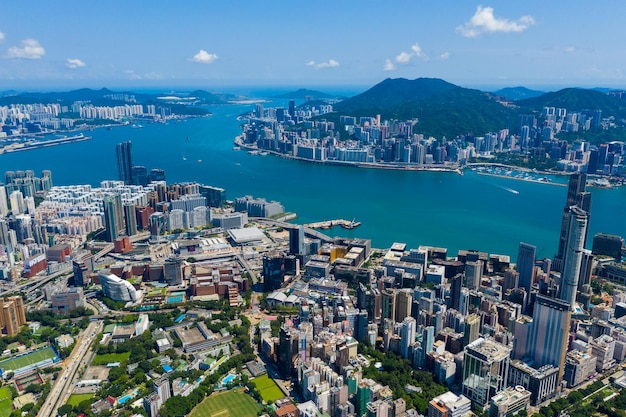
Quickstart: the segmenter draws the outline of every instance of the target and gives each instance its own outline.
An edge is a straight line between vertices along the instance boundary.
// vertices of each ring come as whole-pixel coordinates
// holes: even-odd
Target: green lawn
[[[47,348],[15,358],[4,361],[0,363],[0,368],[4,372],[16,370],[21,368],[30,364],[37,363],[46,359],[51,359],[56,356],[51,348]]]
[[[273,402],[286,396],[284,394],[275,382],[266,375],[265,375],[254,378],[252,381],[256,387],[260,394],[262,399],[267,403]]]
[[[256,417],[261,407],[249,396],[243,393],[239,390],[234,390],[212,395],[206,399],[190,413],[190,417]]]
[[[120,353],[100,354],[96,355],[93,360],[92,365],[106,365],[109,363],[113,363],[118,362],[122,363],[128,361],[129,355],[130,357],[130,352],[123,352],[125,353]]]
[[[0,388],[0,417],[9,417],[12,411],[12,402],[11,393],[8,386]]]
[[[78,405],[83,401],[93,398],[94,394],[87,393],[85,394],[74,394],[70,395],[69,400],[68,398],[67,404],[74,406]]]

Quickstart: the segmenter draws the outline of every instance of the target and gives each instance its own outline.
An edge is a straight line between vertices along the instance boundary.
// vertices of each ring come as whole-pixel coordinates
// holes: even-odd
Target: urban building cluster
[[[530,405],[537,406],[621,363],[626,356],[626,293],[617,292],[601,304],[591,305],[591,279],[603,269],[602,261],[622,265],[623,238],[601,234],[594,237],[593,250],[585,249],[591,196],[585,188],[585,174],[575,174],[570,177],[567,201],[564,208],[558,253],[554,259],[536,259],[536,247],[520,242],[517,265],[511,264],[508,256],[463,250],[451,258],[446,249],[424,246],[408,250],[404,244],[396,243],[372,266],[365,266],[365,260],[372,260],[368,241],[336,239],[311,252],[310,245],[300,244],[301,228],[289,228],[289,252],[269,253],[263,257],[263,274],[268,306],[297,308],[298,313],[282,326],[278,338],[266,332],[262,339],[262,353],[274,360],[283,376],[296,382],[304,399],[312,401],[319,411],[333,416],[356,415],[389,415],[396,405],[365,379],[360,379],[358,371],[361,361],[356,345],[361,342],[393,352],[410,361],[414,368],[432,371],[436,381],[447,384],[454,391],[430,401],[429,415],[459,414],[466,415],[472,405],[498,416],[510,415]],[[347,409],[342,405],[345,398],[351,399]],[[353,297],[350,287],[357,288]]]
[[[76,101],[70,105],[63,105],[58,103],[12,104],[8,106],[0,106],[0,138],[9,138],[31,133],[72,129],[81,121],[108,120],[114,122],[125,122],[136,119],[141,119],[155,121],[165,120],[171,116],[171,110],[168,106],[145,105],[137,103],[134,95],[112,94],[105,98],[115,101],[125,102],[124,104],[116,105],[97,106],[87,101]]]
[[[593,111],[570,111],[564,108],[545,107],[540,115],[520,115],[516,133],[510,132],[508,127],[497,132],[488,132],[481,136],[468,135],[451,138],[440,138],[426,137],[419,133],[419,120],[381,120],[380,115],[360,117],[341,115],[338,123],[316,117],[332,111],[332,105],[323,105],[306,110],[297,109],[292,100],[287,108],[264,108],[260,105],[250,114],[236,143],[250,149],[264,150],[299,159],[330,163],[341,163],[400,166],[407,168],[456,168],[464,165],[477,157],[490,159],[501,153],[545,155],[556,162],[557,170],[616,176],[625,176],[623,161],[626,155],[626,148],[622,142],[604,143],[598,146],[585,142],[570,145],[567,141],[554,139],[561,132],[575,132],[592,129],[608,129],[616,127],[612,117],[603,118],[601,110]]]
[[[467,416],[471,409],[488,410],[491,416],[509,416],[530,406],[540,406],[601,373],[609,372],[626,358],[626,293],[618,291],[600,300],[592,291],[598,276],[626,283],[626,268],[622,262],[625,244],[621,237],[603,234],[594,235],[591,250],[586,248],[592,196],[586,189],[586,174],[571,174],[562,217],[558,251],[553,259],[539,259],[534,245],[522,242],[514,265],[508,255],[466,250],[451,255],[446,248],[426,246],[411,248],[400,242],[385,250],[372,249],[370,240],[331,238],[308,228],[274,220],[285,212],[281,203],[245,196],[225,205],[225,190],[193,183],[169,184],[160,179],[143,184],[133,178],[129,142],[117,146],[120,181],[103,181],[100,186],[52,186],[52,173],[7,172],[0,190],[0,272],[6,281],[16,281],[20,274],[27,285],[72,272],[74,287],[61,280],[44,285],[41,304],[36,291],[30,291],[25,302],[19,296],[0,300],[0,325],[6,334],[15,334],[25,322],[24,303],[31,303],[64,315],[87,304],[97,290],[105,298],[141,312],[198,302],[221,301],[232,307],[243,305],[243,296],[261,276],[267,308],[285,318],[277,333],[272,328],[270,315],[259,321],[259,353],[286,380],[290,380],[302,401],[296,408],[301,415],[417,417],[419,413],[390,388],[376,381],[365,371],[376,364],[359,349],[361,343],[401,357],[414,369],[430,371],[437,383],[445,384],[450,391],[429,400],[429,416]],[[208,310],[187,310],[173,326],[153,332],[157,353],[162,354],[179,341],[182,354],[193,354],[196,369],[215,370],[221,353],[234,353],[231,334],[214,329]],[[154,374],[153,393],[140,400],[152,417],[172,394],[193,391]],[[148,317],[141,313],[137,321],[104,329],[106,343],[123,343],[148,331]],[[116,399],[102,399],[91,406],[104,411],[136,397],[130,392]],[[166,373],[175,367],[162,355],[158,356]],[[84,379],[83,385],[100,384],[105,378]],[[405,392],[419,392],[420,387],[406,385]],[[56,345],[72,346],[69,340],[62,339]],[[100,242],[87,236],[100,233]]]

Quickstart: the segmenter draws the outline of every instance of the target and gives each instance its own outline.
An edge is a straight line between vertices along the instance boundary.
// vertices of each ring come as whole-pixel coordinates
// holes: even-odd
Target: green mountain
[[[549,107],[566,108],[568,112],[583,111],[593,112],[598,109],[602,110],[603,116],[614,116],[619,119],[626,118],[626,101],[599,91],[589,89],[573,88],[567,88],[555,92],[547,93],[537,97],[517,101],[515,104],[522,109],[539,111],[544,107]]]
[[[327,99],[334,98],[334,96],[319,91],[301,88],[301,89],[272,97],[278,99],[303,99],[310,95],[314,99]]]
[[[439,79],[420,78],[415,80],[397,79],[387,79],[363,93],[334,105],[334,109],[340,114],[359,116],[380,114],[383,119],[397,119],[401,120],[418,119],[418,123],[414,128],[414,132],[438,138],[445,136],[449,138],[462,134],[481,135],[486,132],[499,130],[505,128],[514,113],[513,109],[502,104],[495,95],[477,90],[463,88]]]
[[[493,92],[493,94],[512,100],[520,100],[530,98],[537,97],[544,94],[545,92],[534,90],[532,90],[522,86],[516,87],[509,87],[498,90]]]

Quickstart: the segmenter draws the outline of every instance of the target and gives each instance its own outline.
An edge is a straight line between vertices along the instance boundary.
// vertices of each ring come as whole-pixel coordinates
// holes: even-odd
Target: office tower
[[[132,184],[132,171],[131,148],[131,140],[126,142],[120,143],[117,144],[116,149],[118,169],[118,176],[121,181],[124,181],[125,184]]]
[[[289,234],[289,254],[296,255],[305,255],[304,232],[304,226],[300,225],[297,225],[292,227],[288,228]]]
[[[382,313],[381,317],[384,321],[384,319],[389,319],[395,321],[396,292],[392,289],[384,289],[381,291],[381,295]]]
[[[161,240],[162,237],[165,231],[165,218],[164,213],[160,212],[156,212],[151,214],[149,218],[150,234],[150,241],[155,242]]]
[[[507,346],[489,339],[480,338],[464,348],[462,384],[462,393],[471,400],[473,404],[483,407],[487,406],[492,396],[506,388],[508,380],[508,375],[510,360],[510,348]]]
[[[105,227],[106,240],[113,243],[119,236],[125,232],[124,212],[122,205],[121,196],[118,194],[112,194],[103,196],[103,203]]]
[[[552,365],[559,368],[559,381],[562,379],[565,359],[567,350],[569,329],[571,317],[570,306],[569,302],[553,298],[538,294],[534,306],[532,321],[532,325],[530,330],[528,348],[529,348],[528,357],[533,360],[535,367],[539,368],[545,365]]]
[[[132,184],[136,185],[147,186],[148,182],[148,174],[146,166],[132,166],[131,171]]]
[[[464,325],[463,346],[466,346],[477,340],[480,334],[480,328],[481,318],[477,313],[472,313],[466,317]]]
[[[135,210],[135,205],[131,203],[125,203],[123,207],[124,211],[125,228],[125,232],[127,236],[132,236],[137,234],[137,222]]]
[[[475,261],[467,261],[465,265],[465,273],[466,287],[470,289],[479,290],[482,278],[483,264],[481,260],[477,260]]]
[[[458,311],[460,310],[460,304],[461,290],[463,286],[463,274],[457,274],[451,278],[450,283],[451,281],[450,293],[451,291],[451,308],[452,308]]]
[[[591,194],[586,191],[586,174],[577,173],[570,175],[568,186],[567,198],[563,213],[558,251],[554,261],[554,268],[562,273],[566,246],[568,238],[567,234],[569,222],[568,218],[570,211],[570,207],[576,206],[590,214],[591,210]],[[587,236],[585,231],[583,243],[584,247]]]
[[[166,181],[165,172],[163,169],[158,169],[154,168],[156,169],[151,169],[148,178],[149,182],[158,181]]]
[[[3,217],[8,215],[9,214],[8,203],[8,198],[6,189],[5,185],[1,184],[0,185],[0,217]]]
[[[401,322],[407,317],[411,316],[411,309],[413,297],[412,296],[412,290],[408,289],[403,289],[396,292],[395,311],[394,318],[396,322]]]
[[[574,309],[583,256],[583,252],[588,222],[588,213],[576,206],[572,206],[567,217],[568,218],[567,239],[563,254],[564,254],[559,298],[569,304],[570,309]]]
[[[292,100],[289,100],[288,109],[288,113],[291,118],[294,118],[295,114],[295,102],[292,98]]]
[[[5,299],[0,299],[0,326],[5,334],[9,336],[13,336],[19,332],[21,326],[26,323],[24,304],[21,296],[13,296]]]
[[[586,249],[582,249],[582,258],[578,283],[577,287],[578,291],[582,291],[584,286],[590,284],[591,280],[592,271],[596,262],[594,261],[594,257],[591,250]]]
[[[535,270],[536,246],[521,242],[520,242],[517,260],[517,271],[519,274],[519,281],[518,286],[524,288],[527,294],[530,294],[535,276]]]
[[[265,292],[272,291],[281,288],[285,277],[285,264],[283,255],[275,252],[276,253],[269,253],[263,257],[263,276],[264,280],[263,283]]]

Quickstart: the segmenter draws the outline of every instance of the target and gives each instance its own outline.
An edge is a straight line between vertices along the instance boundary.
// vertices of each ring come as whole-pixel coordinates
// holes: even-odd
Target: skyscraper
[[[301,225],[295,225],[289,228],[289,253],[293,255],[305,255],[304,234],[304,227]]]
[[[567,351],[569,327],[571,318],[570,305],[568,302],[542,295],[537,295],[534,306],[532,326],[530,330],[528,348],[529,346],[532,352],[528,352],[528,357],[532,359],[536,368],[539,368],[545,365],[552,365],[559,368],[559,373],[558,380],[562,380],[565,359]],[[576,288],[574,285],[574,295]]]
[[[587,212],[576,206],[572,206],[568,215],[567,239],[564,253],[559,298],[568,303],[571,309],[574,307],[582,263],[585,238],[587,233],[588,217]]]
[[[118,194],[111,194],[103,197],[103,203],[106,234],[106,240],[113,243],[119,236],[125,232],[124,212],[122,205],[121,196]]]
[[[401,332],[400,349],[400,353],[403,358],[409,358],[409,349],[411,345],[415,342],[416,330],[416,320],[411,317],[405,317],[402,322]]]
[[[124,211],[125,227],[125,231],[127,236],[132,236],[137,234],[137,223],[135,211],[135,205],[131,203],[125,203],[123,207]]]
[[[591,194],[586,191],[586,175],[581,173],[575,173],[570,176],[569,180],[567,197],[565,206],[564,206],[560,237],[558,251],[554,261],[554,268],[562,273],[563,269],[566,245],[568,238],[567,234],[568,230],[570,207],[576,206],[590,214],[591,208]],[[585,231],[583,246],[584,246],[587,236]]]
[[[525,288],[527,294],[530,294],[535,274],[535,269],[534,265],[536,256],[536,247],[532,245],[520,241],[517,262],[517,270],[519,273],[519,286]]]
[[[492,396],[501,391],[507,386],[510,360],[510,347],[499,343],[489,339],[479,338],[464,348],[462,387],[462,393],[467,397],[475,404],[481,407],[486,407]]]
[[[0,184],[0,217],[2,217],[7,216],[9,212],[8,208],[8,204],[6,188],[3,184]]]
[[[132,172],[131,149],[131,140],[126,142],[118,143],[116,147],[118,170],[119,179],[126,184],[132,184]]]

